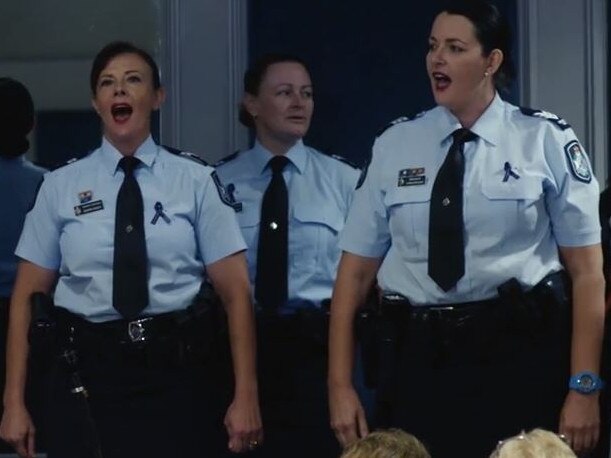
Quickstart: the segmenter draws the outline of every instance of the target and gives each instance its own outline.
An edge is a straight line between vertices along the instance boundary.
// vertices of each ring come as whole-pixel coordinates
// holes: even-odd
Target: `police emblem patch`
[[[571,171],[573,175],[576,179],[585,183],[591,182],[592,178],[589,162],[585,154],[577,140],[573,140],[566,144],[564,148]]]
[[[425,171],[425,167],[419,167],[417,168],[413,168],[403,169],[399,171],[398,178],[398,182],[397,186],[399,187],[419,185],[424,185],[426,181]]]
[[[222,183],[215,170],[214,172],[211,173],[211,176],[215,184],[220,198],[223,203],[233,208],[235,212],[240,212],[242,209],[242,203],[236,202],[234,198],[233,193],[228,192]]]

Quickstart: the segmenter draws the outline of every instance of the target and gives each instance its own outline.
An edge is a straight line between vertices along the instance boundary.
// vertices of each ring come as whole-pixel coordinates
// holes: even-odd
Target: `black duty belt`
[[[120,344],[142,344],[161,337],[170,336],[178,330],[184,318],[184,312],[171,312],[129,321],[123,319],[97,323],[91,322],[63,309],[58,307],[58,325],[64,330],[73,328],[77,335],[111,341]]]
[[[529,307],[533,309],[545,309],[549,307],[557,308],[569,304],[569,290],[567,277],[564,271],[559,271],[546,276],[536,285],[528,291],[515,293],[514,297],[510,294],[486,300],[461,303],[438,304],[413,306],[407,298],[398,294],[390,294],[382,296],[381,307],[382,316],[391,319],[405,319],[412,325],[420,323],[425,324],[440,321],[450,325],[454,324],[459,327],[469,321],[482,317],[503,315],[510,309],[514,310],[518,307]],[[503,290],[504,283],[498,290]],[[529,309],[529,313],[535,311]]]

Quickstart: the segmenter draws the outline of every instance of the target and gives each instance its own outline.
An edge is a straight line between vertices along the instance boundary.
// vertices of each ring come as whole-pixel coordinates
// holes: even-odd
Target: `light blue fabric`
[[[377,280],[383,291],[401,293],[416,305],[473,301],[496,297],[496,287],[514,276],[525,287],[535,285],[547,274],[561,269],[557,246],[585,246],[599,243],[598,199],[599,187],[594,177],[589,184],[579,180],[571,171],[565,147],[577,139],[573,130],[541,117],[526,115],[518,108],[501,100],[498,95],[471,129],[479,138],[466,144],[464,150],[465,163],[463,212],[465,225],[465,276],[447,294],[427,275],[428,253],[429,206],[434,180],[452,142],[451,133],[462,126],[446,108],[437,107],[410,121],[399,122],[382,133],[375,141],[371,165],[363,185],[357,192],[340,243],[343,250],[363,256],[384,258]],[[401,172],[418,177],[410,186],[400,179]],[[505,179],[507,162],[513,174]]]
[[[289,199],[289,285],[287,310],[313,305],[318,306],[323,299],[330,298],[339,260],[338,234],[342,229],[359,174],[358,169],[306,146],[300,141],[286,153],[291,163],[284,168],[283,175],[287,184]],[[233,193],[235,200],[243,206],[236,215],[248,247],[247,255],[251,284],[255,285],[258,240],[261,206],[263,195],[271,179],[271,170],[266,164],[274,156],[257,141],[252,149],[238,153],[217,164],[217,171],[226,188]]]
[[[101,147],[86,157],[46,175],[35,205],[27,217],[23,233],[16,251],[17,255],[47,269],[58,270],[60,275],[55,294],[55,303],[92,321],[105,321],[121,317],[112,306],[112,270],[116,198],[124,176],[117,164],[122,156],[105,138]],[[169,152],[157,146],[150,137],[137,149],[135,156],[143,162],[134,172],[143,195],[145,232],[149,267],[149,306],[143,311],[143,315],[152,315],[186,308],[198,291],[205,272],[205,266],[245,248],[233,209],[221,201],[220,194],[212,177],[213,169]],[[99,207],[99,200],[104,209],[76,215],[85,204]],[[155,218],[157,202],[161,204],[165,217]]]
[[[0,158],[0,206],[2,210],[2,220],[0,234],[0,297],[7,297],[11,295],[15,279],[18,258],[13,254],[22,230],[26,214],[33,205],[38,187],[46,170],[34,165],[22,156],[10,159]]]

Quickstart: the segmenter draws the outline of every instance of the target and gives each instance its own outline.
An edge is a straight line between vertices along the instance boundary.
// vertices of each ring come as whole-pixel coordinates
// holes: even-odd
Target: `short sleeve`
[[[380,258],[384,256],[390,246],[390,236],[387,210],[384,204],[381,173],[383,154],[374,143],[374,151],[372,155],[372,160],[368,167],[363,171],[363,175],[357,186],[360,185],[356,191],[349,211],[346,223],[340,237],[339,245],[342,250],[358,255],[366,257]]]
[[[33,207],[27,214],[22,232],[15,253],[18,257],[31,262],[41,267],[52,270],[59,270],[61,259],[59,238],[61,229],[57,206],[57,194],[50,179],[46,175],[39,190]]]
[[[546,187],[546,202],[552,223],[553,232],[557,242],[560,246],[573,247],[592,245],[600,242],[600,226],[598,213],[599,191],[599,186],[593,174],[589,160],[584,149],[577,139],[572,129],[559,130],[555,128],[547,133],[544,144],[547,163],[553,175],[553,182]]]
[[[198,209],[196,217],[196,225],[195,229],[200,255],[206,266],[223,258],[246,249],[246,245],[244,241],[236,218],[235,211],[225,197],[226,193],[218,177],[214,178],[215,171],[210,171],[198,193]]]

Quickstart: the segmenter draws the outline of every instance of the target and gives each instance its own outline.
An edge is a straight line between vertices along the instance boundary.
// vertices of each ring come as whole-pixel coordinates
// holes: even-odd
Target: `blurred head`
[[[429,50],[426,60],[427,68],[435,101],[458,115],[463,111],[478,110],[482,113],[494,96],[496,88],[506,88],[515,74],[510,55],[511,38],[508,23],[495,6],[484,0],[454,0],[449,2],[434,19],[429,38]]]
[[[523,433],[500,442],[499,443],[496,450],[490,455],[490,458],[576,458],[575,454],[567,444],[556,434],[542,429],[535,429],[527,433]]]
[[[414,436],[399,429],[391,429],[373,432],[349,446],[344,450],[340,458],[431,458],[423,444]]]
[[[244,95],[240,115],[240,121],[245,125],[255,129],[259,140],[264,144],[268,141],[289,145],[293,144],[307,134],[313,110],[313,90],[310,76],[305,64],[298,58],[290,55],[268,54],[257,60],[254,64],[246,73],[244,79]]]
[[[158,68],[151,56],[143,50],[127,42],[113,42],[104,47],[95,58],[92,67],[90,79],[92,94],[92,104],[102,120],[105,137],[124,154],[131,154],[150,134],[150,121],[151,113],[159,108],[164,99],[165,94],[160,84]]]
[[[24,85],[14,79],[8,78],[0,78],[0,157],[9,158],[15,158],[25,153],[29,147],[29,142],[27,137],[34,125],[34,106],[30,93]]]

